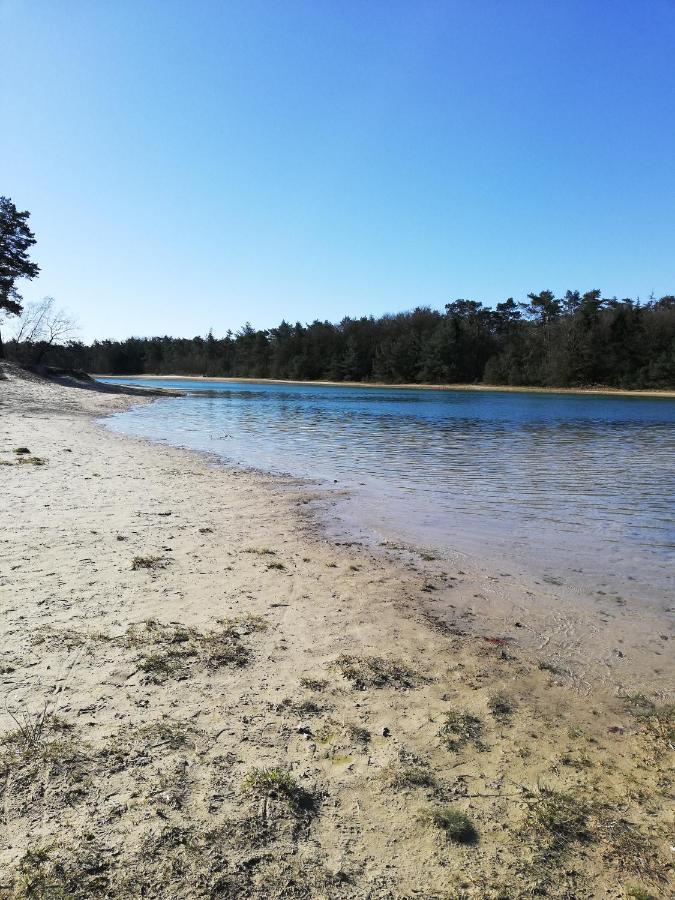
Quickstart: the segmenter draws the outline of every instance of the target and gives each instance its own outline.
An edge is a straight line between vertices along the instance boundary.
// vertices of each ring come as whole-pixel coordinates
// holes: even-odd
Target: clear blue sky
[[[406,0],[111,0],[0,0],[2,138],[0,142],[0,191],[31,212],[42,276],[22,289],[27,301],[51,294],[78,317],[83,338],[168,333],[190,336],[212,329],[219,335],[249,319],[254,326],[393,311],[465,297],[492,303],[533,290],[601,287],[607,294],[642,296],[675,292],[675,0]]]

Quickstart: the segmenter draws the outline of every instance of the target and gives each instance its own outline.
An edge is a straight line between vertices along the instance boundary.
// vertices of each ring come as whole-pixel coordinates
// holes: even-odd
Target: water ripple
[[[165,399],[115,415],[111,424],[116,429],[218,454],[225,459],[270,471],[317,478],[353,488],[367,525],[370,510],[377,510],[377,520],[396,530],[397,523],[416,532],[414,536],[423,543],[444,542],[461,548],[463,533],[487,546],[492,539],[506,546],[509,539],[546,545],[573,553],[582,551],[615,566],[617,545],[643,579],[650,565],[664,566],[673,561],[675,545],[675,400],[574,395],[341,388],[319,386],[177,382],[166,383],[193,391],[187,398]],[[654,570],[648,575],[652,582],[660,577]]]

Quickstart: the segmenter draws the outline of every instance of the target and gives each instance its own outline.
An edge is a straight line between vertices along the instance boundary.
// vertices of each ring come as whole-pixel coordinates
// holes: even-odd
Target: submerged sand
[[[288,480],[229,470],[202,456],[112,434],[94,420],[139,399],[20,377],[11,369],[0,383],[2,518],[0,594],[3,628],[0,667],[4,698],[0,721],[0,781],[3,793],[0,888],[9,897],[317,897],[344,898],[623,897],[632,885],[666,897],[672,857],[666,809],[672,751],[668,642],[647,629],[627,652],[614,653],[623,637],[589,609],[562,609],[552,593],[540,604],[478,562],[440,560],[412,547],[371,548],[329,539],[317,522],[330,511],[330,498]],[[461,812],[472,822],[451,822]]]

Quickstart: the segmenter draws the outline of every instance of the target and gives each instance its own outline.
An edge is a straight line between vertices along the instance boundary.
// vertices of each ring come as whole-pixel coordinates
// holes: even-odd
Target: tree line
[[[36,240],[27,223],[30,213],[19,211],[9,198],[0,196],[0,317],[18,317],[18,324],[6,352],[26,365],[40,363],[103,374],[170,374],[284,379],[402,383],[485,383],[503,385],[572,387],[602,385],[624,388],[675,388],[675,295],[652,298],[645,303],[629,298],[603,297],[601,291],[568,291],[560,298],[548,290],[529,294],[523,303],[510,298],[491,307],[474,300],[459,299],[447,304],[442,312],[423,305],[411,311],[374,317],[345,318],[337,324],[318,320],[308,324],[282,322],[275,328],[259,330],[247,325],[222,337],[175,338],[167,336],[95,341],[89,345],[72,339],[73,323],[50,299],[24,306],[15,282],[36,278],[40,270],[28,255]]]
[[[529,294],[526,302],[518,303],[511,298],[491,308],[476,301],[460,299],[447,304],[443,312],[422,306],[407,312],[378,317],[346,318],[337,324],[317,320],[309,324],[281,322],[276,328],[257,330],[247,325],[222,337],[175,338],[170,336],[96,341],[90,344],[72,341],[65,346],[49,348],[44,361],[92,372],[115,374],[171,374],[309,380],[386,382],[391,383],[481,383],[529,386],[572,386],[605,385],[621,388],[666,388],[675,386],[675,296],[669,295],[643,303],[632,299],[603,298],[599,289],[582,293],[570,290],[561,298],[548,291]]]

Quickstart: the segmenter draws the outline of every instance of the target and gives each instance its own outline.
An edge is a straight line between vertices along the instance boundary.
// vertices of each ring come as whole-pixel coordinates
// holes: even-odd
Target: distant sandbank
[[[146,374],[126,375],[115,375],[98,373],[91,376],[95,378],[113,378],[123,380],[179,380],[201,382],[234,383],[286,384],[293,385],[351,387],[365,388],[452,391],[501,392],[512,393],[542,393],[582,395],[604,395],[628,397],[648,397],[668,399],[675,399],[675,390],[635,390],[617,389],[607,386],[580,388],[504,386],[500,385],[474,384],[431,384],[336,381],[311,381],[236,377],[216,377],[188,375],[150,375]]]

